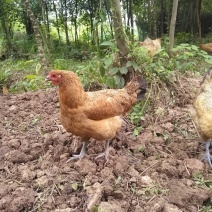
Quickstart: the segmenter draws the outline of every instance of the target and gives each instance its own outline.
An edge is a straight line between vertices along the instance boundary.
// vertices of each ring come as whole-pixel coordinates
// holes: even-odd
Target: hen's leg
[[[79,159],[81,159],[85,157],[86,153],[87,142],[83,142],[83,145],[81,149],[80,154],[76,155],[73,155],[72,157],[68,159],[66,163],[72,160]]]
[[[108,140],[106,143],[105,147],[105,151],[104,152],[99,154],[99,155],[95,157],[95,161],[96,160],[99,158],[104,156],[107,162],[109,158],[109,145],[110,141]]]
[[[212,157],[209,150],[210,145],[212,145],[212,142],[211,141],[207,141],[205,145],[205,150],[206,148],[205,154],[201,160],[206,160],[212,169]]]

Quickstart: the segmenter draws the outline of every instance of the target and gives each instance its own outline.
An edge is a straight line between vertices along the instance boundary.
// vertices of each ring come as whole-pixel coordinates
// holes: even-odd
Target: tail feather
[[[128,83],[125,87],[126,91],[127,89],[128,94],[133,95],[131,94],[137,93],[137,99],[140,100],[143,98],[147,90],[147,83],[145,79],[144,79],[140,76],[139,76],[135,78]]]

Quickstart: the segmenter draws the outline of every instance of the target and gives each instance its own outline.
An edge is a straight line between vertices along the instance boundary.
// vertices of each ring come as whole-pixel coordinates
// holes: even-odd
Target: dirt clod
[[[82,144],[79,138],[65,131],[59,120],[59,110],[58,95],[55,88],[11,95],[0,95],[0,207],[0,211],[17,212],[33,211],[82,212],[88,211],[111,212],[195,212],[207,205],[211,204],[212,194],[211,190],[212,172],[205,162],[198,160],[204,152],[194,126],[190,118],[187,107],[183,102],[191,103],[189,90],[192,86],[196,89],[197,81],[187,78],[185,84],[181,84],[180,88],[187,89],[189,94],[181,100],[169,101],[165,98],[172,96],[167,94],[163,97],[163,101],[156,99],[153,106],[153,112],[146,112],[145,119],[141,121],[142,129],[138,137],[133,139],[131,124],[123,127],[116,138],[110,144],[110,160],[106,163],[102,158],[94,162],[93,157],[104,149],[105,142],[92,141],[88,148],[88,156],[81,160],[66,162],[71,155],[78,152]],[[163,93],[158,90],[157,97]]]

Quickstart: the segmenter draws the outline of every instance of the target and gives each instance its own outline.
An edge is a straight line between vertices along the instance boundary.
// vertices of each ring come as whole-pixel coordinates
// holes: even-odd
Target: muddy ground
[[[0,95],[0,211],[8,212],[39,211],[48,212],[52,211],[63,212],[97,211],[102,212],[186,212],[209,211],[212,199],[212,171],[206,163],[199,160],[204,152],[203,146],[188,112],[189,100],[181,106],[181,100],[167,106],[162,103],[156,107],[154,117],[150,114],[145,114],[145,120],[141,122],[143,128],[140,135],[132,140],[132,126],[128,123],[111,143],[110,159],[107,163],[102,159],[94,160],[95,155],[103,150],[104,142],[92,141],[88,148],[89,156],[80,161],[73,161],[66,163],[67,159],[74,153],[79,151],[81,144],[78,138],[68,133],[61,127],[58,117],[59,105],[56,87],[51,89],[12,95]],[[198,80],[187,83],[189,87],[197,87]]]

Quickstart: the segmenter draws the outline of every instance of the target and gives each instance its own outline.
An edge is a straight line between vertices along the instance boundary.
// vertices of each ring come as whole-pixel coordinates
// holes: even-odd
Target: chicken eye
[[[57,76],[54,74],[51,76],[55,78]]]

